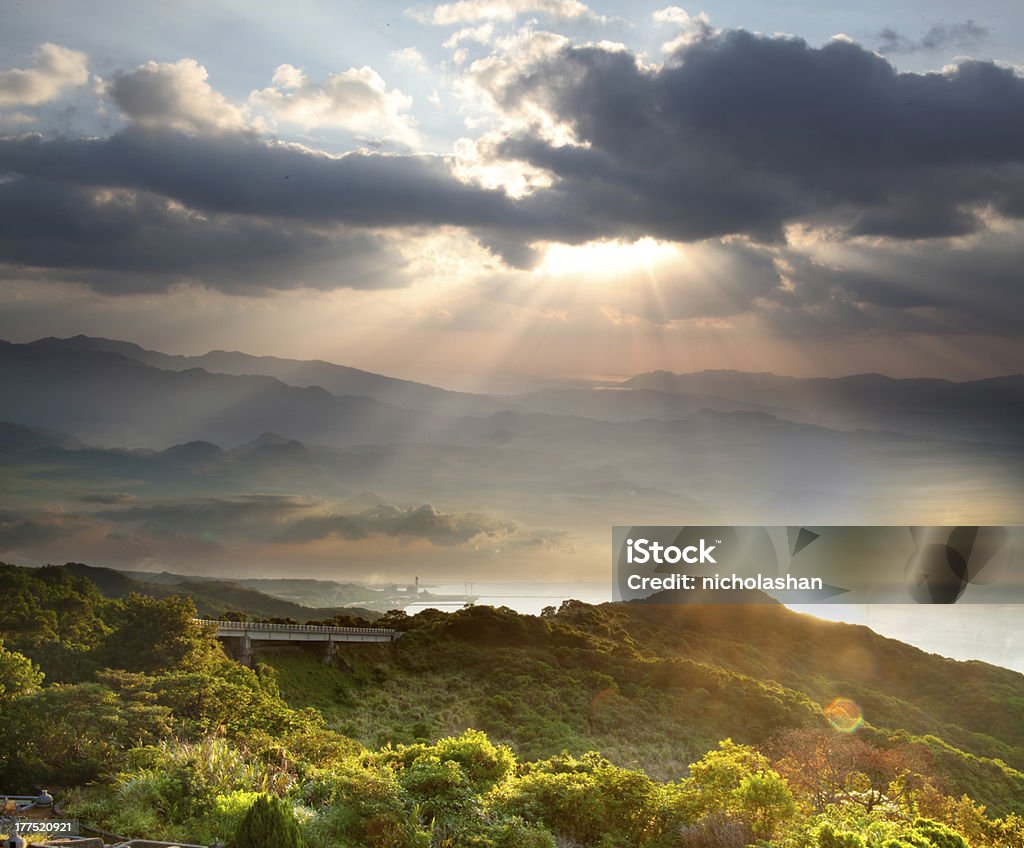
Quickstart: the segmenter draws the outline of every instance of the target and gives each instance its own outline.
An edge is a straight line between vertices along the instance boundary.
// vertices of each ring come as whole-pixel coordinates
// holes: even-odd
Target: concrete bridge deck
[[[332,656],[335,646],[340,643],[391,643],[401,636],[401,632],[390,628],[355,627],[279,624],[260,622],[242,622],[204,619],[197,619],[197,623],[215,627],[215,636],[225,642],[240,662],[247,665],[251,663],[254,643],[275,644],[318,644],[323,646],[328,659]]]

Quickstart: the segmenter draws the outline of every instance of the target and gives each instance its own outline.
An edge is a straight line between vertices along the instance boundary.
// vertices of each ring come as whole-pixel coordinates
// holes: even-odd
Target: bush
[[[417,809],[409,808],[394,774],[387,768],[366,768],[350,763],[318,775],[301,786],[301,795],[306,803],[322,807],[310,825],[308,834],[312,845],[328,847],[373,845],[377,848],[423,848],[430,845],[430,835],[418,825]]]
[[[680,848],[744,848],[754,842],[755,838],[750,822],[745,819],[732,817],[722,813],[714,813],[706,816],[697,822],[680,828],[678,844]]]
[[[651,780],[641,772],[616,767],[599,756],[590,754],[577,758],[565,754],[525,767],[522,777],[495,791],[493,798],[495,808],[501,812],[541,823],[559,838],[587,845],[598,844],[603,838],[634,845],[657,838],[664,830],[668,813],[658,790]]]
[[[542,827],[528,823],[517,817],[513,817],[494,827],[491,834],[491,840],[495,848],[555,848],[556,842],[552,834]]]
[[[837,831],[829,824],[825,824],[819,830],[817,836],[817,843],[820,848],[864,848],[864,842],[862,838],[855,833],[846,831]]]
[[[297,821],[290,805],[277,797],[266,795],[259,795],[240,822],[230,848],[300,848],[303,844]]]

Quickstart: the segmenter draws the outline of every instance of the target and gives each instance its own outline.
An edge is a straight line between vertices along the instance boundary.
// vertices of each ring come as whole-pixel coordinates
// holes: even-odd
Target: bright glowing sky
[[[723,367],[806,375],[868,371],[967,378],[1019,371],[1024,353],[1024,8],[1017,2],[709,3],[696,7],[572,0],[457,0],[451,3],[3,2],[0,8],[0,337],[21,341],[45,335],[102,334],[173,352],[200,353],[215,347],[329,360],[456,387],[514,387],[531,378],[608,377],[659,368],[681,371]]]

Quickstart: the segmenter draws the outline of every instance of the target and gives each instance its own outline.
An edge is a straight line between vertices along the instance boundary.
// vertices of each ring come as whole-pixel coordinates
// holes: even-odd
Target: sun
[[[559,243],[547,243],[543,258],[534,270],[536,274],[558,278],[585,275],[589,278],[609,278],[639,272],[647,272],[678,259],[680,251],[678,245],[647,237],[632,242],[621,240],[603,240],[587,242],[579,245],[570,245]]]

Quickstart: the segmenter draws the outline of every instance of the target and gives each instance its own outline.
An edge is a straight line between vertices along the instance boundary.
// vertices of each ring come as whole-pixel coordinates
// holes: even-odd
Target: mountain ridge
[[[81,335],[64,339],[50,337],[25,344],[27,348],[65,354],[111,353],[160,370],[199,377],[196,367],[209,375],[272,378],[287,386],[323,391],[334,398],[366,398],[415,413],[451,418],[489,416],[503,411],[577,416],[606,421],[681,420],[705,407],[718,411],[760,411],[799,423],[816,423],[840,430],[886,430],[944,440],[1024,444],[1024,375],[1014,374],[959,381],[929,377],[897,378],[874,372],[832,377],[800,377],[719,368],[681,374],[665,370],[643,372],[622,381],[540,389],[513,395],[489,395],[453,391],[320,360],[300,360],[215,350],[199,356],[172,355],[149,350],[130,342]]]

